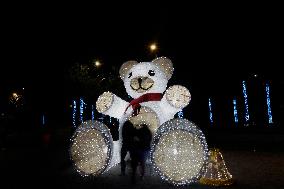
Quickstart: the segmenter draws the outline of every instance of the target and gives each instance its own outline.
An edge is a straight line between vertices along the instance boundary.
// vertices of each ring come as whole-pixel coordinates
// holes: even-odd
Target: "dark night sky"
[[[109,7],[105,5],[93,5],[90,9],[76,8],[64,9],[41,6],[37,9],[33,8],[12,7],[4,17],[2,38],[3,54],[9,64],[6,70],[10,68],[10,73],[15,72],[16,77],[33,77],[32,67],[40,73],[60,72],[64,64],[71,64],[76,60],[88,57],[98,57],[108,64],[114,64],[119,66],[125,61],[133,58],[142,61],[150,59],[149,53],[146,46],[152,41],[157,41],[161,48],[157,55],[169,56],[173,61],[177,70],[184,70],[185,63],[191,68],[188,75],[197,76],[201,73],[205,77],[221,77],[225,74],[235,76],[247,72],[242,68],[246,66],[251,72],[267,71],[261,63],[274,65],[275,59],[280,57],[280,47],[282,43],[282,29],[281,24],[283,20],[277,5],[256,4],[252,5],[227,5],[212,7],[206,5],[190,6],[164,4],[152,7],[146,3],[116,7]]]
[[[224,86],[230,89],[230,84],[245,79],[255,73],[267,79],[275,79],[283,81],[283,77],[279,72],[280,64],[284,62],[280,52],[283,45],[283,15],[278,4],[242,4],[212,5],[204,4],[200,5],[186,4],[154,4],[141,1],[140,3],[123,5],[96,4],[85,8],[75,5],[49,5],[45,4],[31,5],[8,5],[2,14],[1,33],[2,59],[1,82],[6,90],[12,87],[24,86],[30,89],[38,99],[48,99],[43,101],[47,106],[52,102],[60,102],[63,97],[63,72],[64,66],[69,66],[76,62],[82,62],[87,60],[91,57],[97,57],[107,65],[114,65],[118,67],[125,61],[132,59],[144,61],[153,59],[146,47],[151,41],[157,41],[160,48],[158,52],[158,56],[166,56],[172,59],[175,69],[174,78],[177,83],[182,84],[190,88],[191,85],[206,91],[219,91]]]

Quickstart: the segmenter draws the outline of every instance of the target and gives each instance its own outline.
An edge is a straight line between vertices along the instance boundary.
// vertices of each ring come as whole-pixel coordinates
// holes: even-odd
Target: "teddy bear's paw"
[[[179,85],[173,85],[167,89],[165,93],[167,101],[174,107],[177,108],[183,108],[188,105],[191,99],[191,95],[189,91],[186,87]]]
[[[105,93],[101,94],[96,102],[96,108],[99,113],[101,113],[105,112],[110,109],[111,105],[112,107],[114,97],[113,93],[109,92],[103,92]]]

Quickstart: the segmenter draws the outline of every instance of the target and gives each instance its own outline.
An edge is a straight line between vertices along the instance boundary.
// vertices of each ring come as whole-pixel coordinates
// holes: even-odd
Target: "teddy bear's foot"
[[[70,155],[75,167],[80,174],[85,176],[90,175],[95,175],[93,176],[99,175],[105,171],[109,167],[112,156],[113,148],[113,143],[111,135],[107,127],[102,123],[98,121],[93,121],[89,120],[91,121],[84,122],[78,127],[73,136],[71,140],[72,141],[70,149]]]
[[[178,119],[180,118],[170,120],[161,125],[157,131],[154,137],[151,148],[151,162],[153,162],[154,168],[161,176],[161,178],[166,180],[171,183],[177,185],[183,185],[191,183],[196,182],[203,173],[203,168],[207,161],[208,147],[204,136],[202,132],[196,125],[189,121],[185,119]]]

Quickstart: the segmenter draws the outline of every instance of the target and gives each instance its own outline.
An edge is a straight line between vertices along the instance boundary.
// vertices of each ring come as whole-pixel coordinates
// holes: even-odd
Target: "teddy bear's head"
[[[137,61],[128,61],[124,63],[121,67],[119,72],[121,78],[124,82],[124,85],[128,94],[133,98],[137,98],[144,94],[149,93],[163,93],[166,89],[168,81],[171,77],[173,72],[173,66],[171,60],[165,57],[160,57],[155,59],[151,62],[142,62],[138,63]]]

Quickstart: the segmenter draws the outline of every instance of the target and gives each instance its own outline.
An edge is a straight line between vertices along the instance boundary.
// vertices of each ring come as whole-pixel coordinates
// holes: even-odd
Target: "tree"
[[[76,97],[80,97],[82,96],[88,99],[97,99],[98,96],[105,91],[112,90],[112,92],[120,96],[127,96],[123,87],[123,82],[119,77],[119,73],[117,68],[113,66],[107,67],[101,66],[99,67],[94,64],[94,62],[90,62],[86,64],[76,63],[69,67],[65,69],[65,92],[67,96],[72,98]]]

